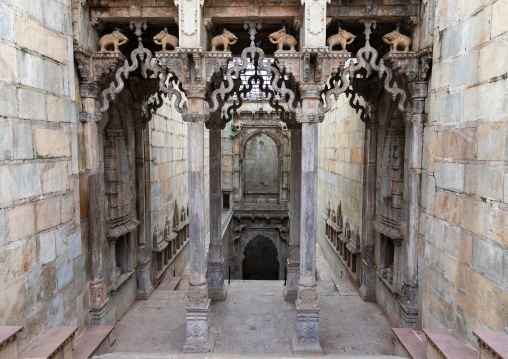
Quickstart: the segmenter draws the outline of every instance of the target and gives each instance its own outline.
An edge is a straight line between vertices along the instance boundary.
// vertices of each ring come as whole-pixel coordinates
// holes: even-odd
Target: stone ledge
[[[61,351],[67,352],[72,350],[72,345],[69,346],[78,328],[77,326],[71,326],[67,327],[47,327],[35,338],[19,351],[18,356],[19,359],[26,359],[35,358],[39,359],[46,358],[51,358]],[[63,357],[67,357],[64,354]]]
[[[89,358],[93,355],[103,354],[109,351],[110,344],[110,334],[114,327],[115,326],[90,326],[86,327],[82,334],[75,340],[73,359],[85,359]],[[104,343],[108,345],[105,346],[101,345]]]
[[[456,334],[453,330],[445,329],[423,329],[424,332],[428,339],[428,349],[429,357],[438,357],[448,359],[454,359],[458,358],[465,359],[478,359],[478,353],[463,339]],[[434,356],[430,355],[432,351]]]
[[[410,328],[391,328],[397,339],[395,347],[395,355],[403,355],[406,357],[414,359],[427,359],[427,342],[424,333],[420,331],[416,331]],[[398,346],[399,342],[402,348]]]
[[[0,326],[0,350],[11,342],[15,340],[18,334],[22,331],[24,327],[22,326]]]
[[[473,335],[477,337],[480,348],[480,352],[486,352],[492,357],[496,359],[508,359],[508,334],[503,331],[473,331]],[[483,358],[483,356],[480,357]]]

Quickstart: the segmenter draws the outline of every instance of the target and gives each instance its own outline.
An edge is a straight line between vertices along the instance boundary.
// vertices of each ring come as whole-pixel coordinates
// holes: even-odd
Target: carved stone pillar
[[[420,183],[423,148],[423,125],[427,116],[423,113],[426,99],[428,82],[423,81],[410,84],[413,113],[406,115],[406,118],[411,125],[411,130],[408,174],[409,172],[409,203],[408,236],[406,244],[407,276],[403,284],[399,304],[401,311],[401,316],[399,322],[399,327],[416,327],[416,322],[418,314],[418,248],[419,214]]]
[[[137,262],[137,290],[136,295],[137,299],[147,299],[154,290],[150,276],[151,256],[150,248],[147,247],[146,228],[146,206],[145,191],[146,183],[145,178],[146,170],[144,133],[146,129],[146,123],[142,122],[141,117],[141,110],[138,105],[134,110],[136,118],[135,127],[135,142],[136,164],[136,207],[138,218],[140,222],[137,234],[138,237],[136,254]]]
[[[301,149],[302,133],[301,124],[291,124],[287,126],[291,132],[290,174],[290,225],[289,254],[287,262],[287,283],[284,292],[284,299],[288,301],[297,299],[298,284],[300,271],[300,224],[301,194]]]
[[[302,103],[302,107],[296,118],[302,125],[301,157],[300,232],[300,272],[296,305],[297,310],[296,319],[296,333],[292,341],[292,352],[322,353],[322,348],[319,341],[319,332],[318,328],[319,316],[318,297],[316,277],[316,246],[317,224],[318,140],[318,126],[325,116],[320,111],[319,93],[323,86],[314,84],[301,84],[300,88]]]
[[[89,296],[90,324],[95,325],[103,325],[107,324],[108,301],[106,284],[105,284],[102,272],[101,226],[100,187],[100,181],[99,144],[97,123],[102,117],[95,114],[97,97],[100,89],[96,83],[82,83],[80,86],[80,94],[82,101],[82,107],[81,119],[83,125],[85,148],[86,173],[88,184],[87,189],[89,202],[88,209],[89,235],[88,240],[91,266],[91,278],[89,282]]]
[[[189,221],[190,255],[190,278],[188,292],[188,300],[186,308],[186,317],[187,323],[186,340],[183,348],[183,352],[212,352],[215,338],[209,332],[209,315],[210,301],[208,297],[205,256],[205,235],[204,226],[205,222],[204,159],[204,122],[208,120],[209,114],[205,108],[205,95],[206,87],[204,83],[191,83],[182,85],[187,94],[187,107],[184,111],[183,118],[188,124],[188,137]]]
[[[227,296],[227,288],[224,282],[223,265],[224,261],[223,254],[223,248],[221,228],[222,195],[221,156],[221,131],[224,127],[224,124],[212,123],[208,123],[209,135],[210,174],[210,239],[207,270],[208,282],[208,294],[211,299],[221,300],[225,300]]]
[[[375,301],[375,281],[376,275],[374,267],[374,256],[375,230],[373,223],[376,218],[376,189],[377,149],[378,125],[375,120],[377,115],[372,110],[372,115],[371,122],[366,125],[369,135],[367,175],[367,197],[366,204],[367,208],[366,221],[366,236],[362,250],[362,282],[359,291],[360,295],[364,301]]]

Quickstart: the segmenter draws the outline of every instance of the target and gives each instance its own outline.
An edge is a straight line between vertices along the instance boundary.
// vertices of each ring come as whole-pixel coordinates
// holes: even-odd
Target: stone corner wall
[[[508,302],[508,93],[507,59],[508,55],[508,4],[507,0],[449,1],[437,2],[434,23],[434,59],[432,69],[430,97],[427,110],[429,117],[425,128],[422,184],[420,232],[423,240],[420,246],[420,253],[423,282],[420,286],[423,327],[446,327],[454,329],[472,343],[477,343],[471,331],[482,329],[501,330],[508,325],[506,313]]]
[[[26,1],[0,0],[0,101],[0,303],[0,325],[24,325],[25,329],[20,335],[18,343],[22,345],[48,325],[84,325],[84,288],[87,276],[87,259],[86,240],[82,241],[82,227],[79,200],[79,172],[82,166],[78,158],[78,139],[81,129],[77,114],[74,66],[72,52],[71,10],[69,1]]]

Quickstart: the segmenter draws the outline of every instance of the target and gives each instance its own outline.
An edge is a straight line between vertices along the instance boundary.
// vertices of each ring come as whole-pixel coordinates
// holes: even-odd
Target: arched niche
[[[242,264],[242,272],[244,280],[279,280],[279,270],[280,264],[278,258],[278,252],[275,243],[267,237],[259,235],[250,240],[245,248],[244,253],[244,258]]]
[[[278,203],[280,198],[281,187],[281,158],[280,154],[281,148],[281,141],[269,131],[259,130],[252,133],[242,141],[242,185],[243,199],[244,203]]]

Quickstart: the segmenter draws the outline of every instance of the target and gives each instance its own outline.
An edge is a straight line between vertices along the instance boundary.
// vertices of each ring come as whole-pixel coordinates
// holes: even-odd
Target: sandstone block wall
[[[424,327],[446,327],[454,329],[471,342],[476,343],[471,330],[486,329],[501,330],[508,325],[506,310],[508,306],[508,150],[508,61],[508,21],[508,0],[487,1],[446,0],[437,2],[434,23],[434,59],[428,108],[429,115],[425,135],[421,198],[421,218],[420,229],[424,247],[422,255],[423,279],[420,291],[423,304],[422,319]]]
[[[25,325],[25,330],[20,334],[18,342],[22,345],[47,325],[83,325],[84,298],[83,289],[87,279],[87,245],[82,229],[79,201],[79,172],[82,165],[79,153],[79,141],[81,125],[77,119],[78,111],[76,100],[70,0],[28,1],[0,0],[0,258],[0,325]]]
[[[349,105],[348,100],[345,96],[341,96],[333,105],[332,110],[325,116],[325,120],[319,126],[319,158],[318,181],[318,242],[322,248],[325,256],[330,263],[337,277],[341,277],[341,271],[345,277],[348,271],[342,267],[342,263],[332,250],[326,250],[328,244],[325,237],[325,223],[324,218],[326,208],[330,203],[330,208],[336,211],[340,200],[342,204],[343,223],[349,222],[353,237],[358,232],[361,239],[363,227],[362,220],[362,204],[364,173],[364,148],[365,126],[359,117]]]

